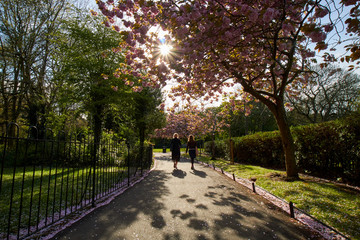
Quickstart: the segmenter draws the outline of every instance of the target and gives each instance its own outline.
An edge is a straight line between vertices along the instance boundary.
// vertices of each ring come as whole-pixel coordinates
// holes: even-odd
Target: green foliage
[[[296,148],[296,157],[298,168],[303,172],[313,175],[355,184],[360,182],[360,118],[359,114],[355,114],[342,120],[333,121],[324,123],[297,127],[292,129]],[[238,138],[234,138],[234,156],[236,162],[246,163],[275,168],[285,168],[281,139],[278,131],[272,132],[263,132]],[[215,142],[216,157],[221,157],[228,158],[229,147],[225,140]],[[205,144],[205,150],[211,155],[211,141]]]
[[[359,169],[360,165],[360,117],[357,115],[353,115],[349,117],[341,120],[298,127],[293,129],[295,142],[297,149],[296,153],[299,167],[305,171],[315,175],[319,175],[334,179],[338,178],[347,181],[351,181],[359,182],[360,178],[360,173]]]
[[[219,140],[215,141],[209,141],[204,143],[204,147],[205,151],[211,154],[214,153],[214,156],[215,158],[224,157],[228,159],[229,159],[229,151],[230,153],[229,141],[227,140]],[[213,149],[214,147],[214,151]],[[212,152],[213,151],[215,152]]]
[[[284,158],[282,152],[281,139],[279,133],[276,131],[272,132],[260,132],[252,135],[248,135],[243,137],[237,138],[233,138],[234,144],[234,157],[236,162],[248,163],[256,165],[269,166],[279,168],[284,167]],[[230,160],[230,150],[229,139],[226,140],[219,140],[215,141],[215,157],[222,157]],[[205,142],[205,151],[211,154],[212,152],[212,141],[208,141],[210,142]]]
[[[251,135],[246,136],[239,138],[234,139],[234,155],[235,161],[257,165],[272,167],[276,168],[280,168],[284,167],[284,157],[282,153],[281,137],[278,131],[274,131],[272,132],[261,132]]]

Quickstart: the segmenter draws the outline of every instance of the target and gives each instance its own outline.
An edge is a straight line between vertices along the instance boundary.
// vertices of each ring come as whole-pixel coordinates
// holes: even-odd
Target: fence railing
[[[112,193],[118,189],[130,184],[135,175],[141,175],[143,171],[151,167],[152,159],[152,147],[131,147],[130,145],[112,138],[95,143],[93,137],[82,134],[65,135],[63,132],[55,136],[51,131],[43,131],[40,135],[35,127],[30,127],[26,138],[19,136],[20,129],[16,124],[12,124],[13,132],[0,137],[0,239],[21,239],[33,234],[46,227],[55,223],[69,215],[85,208],[94,207],[97,201]]]

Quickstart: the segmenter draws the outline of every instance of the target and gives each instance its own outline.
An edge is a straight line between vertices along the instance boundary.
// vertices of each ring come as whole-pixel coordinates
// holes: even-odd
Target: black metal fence
[[[55,135],[49,130],[40,132],[34,127],[30,127],[25,137],[21,137],[19,126],[15,124],[11,124],[6,135],[0,137],[0,162],[1,166],[0,179],[0,239],[21,239],[33,234],[46,227],[55,223],[71,214],[83,209],[94,207],[97,201],[104,198],[118,189],[129,185],[131,181],[151,167],[152,161],[152,147],[133,147],[129,144],[109,136],[104,140],[96,144],[90,134],[66,134],[62,132]]]

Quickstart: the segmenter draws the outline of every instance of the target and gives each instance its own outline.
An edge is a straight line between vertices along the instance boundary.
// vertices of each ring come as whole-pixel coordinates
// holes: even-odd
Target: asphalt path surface
[[[56,235],[53,239],[83,239],[87,240],[94,239],[108,240],[117,239],[155,239],[159,240],[182,239],[214,240],[243,239],[323,239],[305,226],[290,218],[288,214],[280,210],[269,202],[233,180],[210,168],[195,163],[195,170],[191,170],[191,165],[188,159],[182,158],[178,165],[178,170],[174,169],[169,153],[155,153],[156,163],[156,168],[142,181],[115,198],[111,203],[97,209]]]

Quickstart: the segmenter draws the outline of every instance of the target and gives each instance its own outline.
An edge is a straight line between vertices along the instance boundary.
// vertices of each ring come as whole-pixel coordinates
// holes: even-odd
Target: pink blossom
[[[332,24],[328,24],[324,26],[324,30],[325,32],[329,32],[333,30],[334,26]]]
[[[131,26],[131,22],[129,21],[124,20],[123,22],[125,27],[130,27]]]
[[[327,9],[318,7],[318,8],[315,9],[315,17],[322,18],[326,16],[329,12]]]
[[[143,89],[144,88],[140,86],[136,86],[131,89],[135,92],[141,92]]]
[[[193,11],[191,16],[193,20],[194,19],[195,20],[201,17],[201,15],[199,11]]]
[[[124,3],[122,3],[118,5],[118,7],[121,11],[125,11],[127,7],[126,6]]]
[[[264,23],[265,22],[270,22],[275,16],[275,9],[271,8],[268,8],[263,16]]]
[[[251,8],[247,5],[245,4],[244,3],[241,7],[241,12],[244,13],[248,12]]]
[[[133,83],[135,82],[131,81],[127,80],[129,81],[125,81],[125,85],[132,86],[135,84]]]
[[[133,1],[129,0],[126,1],[126,5],[128,8],[132,8],[134,4]]]
[[[168,70],[166,65],[162,62],[163,63],[159,64],[158,68],[159,72],[166,72]]]
[[[151,12],[155,14],[157,14],[159,12],[157,8],[154,6],[151,7]]]
[[[342,2],[346,5],[344,6],[354,5],[360,0],[342,0]]]
[[[146,26],[142,26],[142,28],[141,26],[139,30],[142,35],[145,35],[147,33],[148,29],[148,27]]]
[[[202,25],[200,25],[199,28],[200,31],[203,32],[205,31],[205,27]]]
[[[181,25],[185,24],[186,23],[186,19],[182,16],[180,16],[176,18],[176,21]]]
[[[257,10],[253,9],[252,9],[249,14],[249,16],[248,16],[250,21],[252,22],[256,22],[258,18],[258,14]]]
[[[225,25],[229,25],[231,21],[230,18],[229,18],[225,16],[223,18],[223,22]]]
[[[314,32],[316,31],[312,32],[309,35],[310,39],[311,37],[312,42],[321,42],[325,40],[326,38],[326,34],[323,32]]]
[[[118,91],[118,86],[112,86],[112,88],[114,91]]]
[[[315,57],[315,52],[313,51],[306,51],[305,53],[305,57],[308,58]]]
[[[99,14],[93,10],[90,10],[91,15],[96,16]]]
[[[121,11],[117,11],[116,14],[117,17],[121,19],[123,18],[123,12]]]
[[[291,24],[289,23],[285,24],[287,23],[283,23],[282,28],[285,33],[289,33],[294,31],[294,26]]]
[[[106,27],[110,27],[110,25],[109,21],[105,21],[104,24]]]
[[[288,50],[288,44],[284,43],[280,43],[278,47],[280,51],[283,51]]]
[[[103,9],[107,8],[106,7],[106,4],[102,1],[98,1],[98,3],[97,3],[100,10]]]
[[[113,26],[113,29],[118,32],[120,32],[120,30],[119,26]]]

